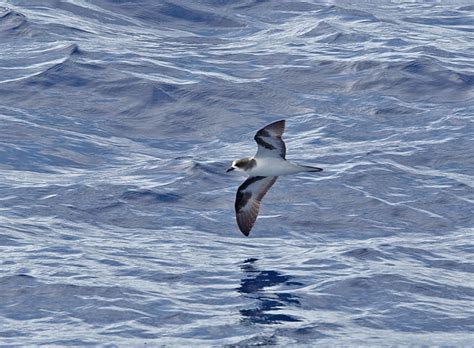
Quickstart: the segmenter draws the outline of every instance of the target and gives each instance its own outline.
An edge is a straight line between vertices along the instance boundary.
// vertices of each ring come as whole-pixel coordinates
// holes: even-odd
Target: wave
[[[16,38],[20,37],[29,36],[33,33],[27,17],[21,13],[8,8],[0,7],[0,38],[3,40],[11,38]]]

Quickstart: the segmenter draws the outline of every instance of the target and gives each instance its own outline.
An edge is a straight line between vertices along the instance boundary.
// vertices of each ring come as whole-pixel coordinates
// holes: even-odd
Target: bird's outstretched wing
[[[249,177],[244,183],[240,185],[237,191],[235,204],[236,218],[239,227],[244,235],[248,236],[257,218],[261,200],[270,188],[275,182],[277,178],[276,176],[271,176],[267,177],[261,176],[256,176],[254,177]]]
[[[285,159],[286,153],[286,147],[284,141],[282,140],[282,136],[285,129],[285,120],[282,120],[272,123],[261,129],[257,132],[254,138],[258,145],[258,149],[255,158],[264,157],[280,157]]]

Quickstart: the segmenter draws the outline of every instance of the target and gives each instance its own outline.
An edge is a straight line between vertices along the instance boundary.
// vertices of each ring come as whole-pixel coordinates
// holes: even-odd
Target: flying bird
[[[254,137],[258,146],[257,153],[252,158],[245,158],[233,161],[232,165],[226,172],[235,171],[239,172],[248,177],[246,181],[240,185],[237,191],[235,203],[235,210],[237,223],[242,233],[246,236],[248,236],[258,216],[261,201],[267,192],[275,182],[279,176],[304,172],[321,172],[323,169],[315,167],[299,165],[286,160],[286,147],[282,138],[285,128],[285,120],[281,120],[270,124],[259,130]]]

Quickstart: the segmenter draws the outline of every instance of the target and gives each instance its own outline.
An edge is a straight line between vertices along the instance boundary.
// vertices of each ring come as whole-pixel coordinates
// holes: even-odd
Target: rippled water
[[[223,0],[116,1],[108,0],[0,0],[0,251],[0,342],[4,344],[229,345],[299,344],[347,345],[471,345],[474,338],[474,6],[466,3],[358,2]],[[287,119],[287,159],[323,167],[325,172],[280,178],[264,200],[260,217],[248,239],[238,231],[233,210],[235,192],[242,178],[224,173],[231,160],[255,153],[254,131],[278,119]]]

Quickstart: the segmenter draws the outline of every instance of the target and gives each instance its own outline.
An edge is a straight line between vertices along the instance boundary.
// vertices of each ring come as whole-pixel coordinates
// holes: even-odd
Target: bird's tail
[[[306,166],[301,165],[300,167],[306,172],[318,172],[323,171],[323,169],[318,167]]]

